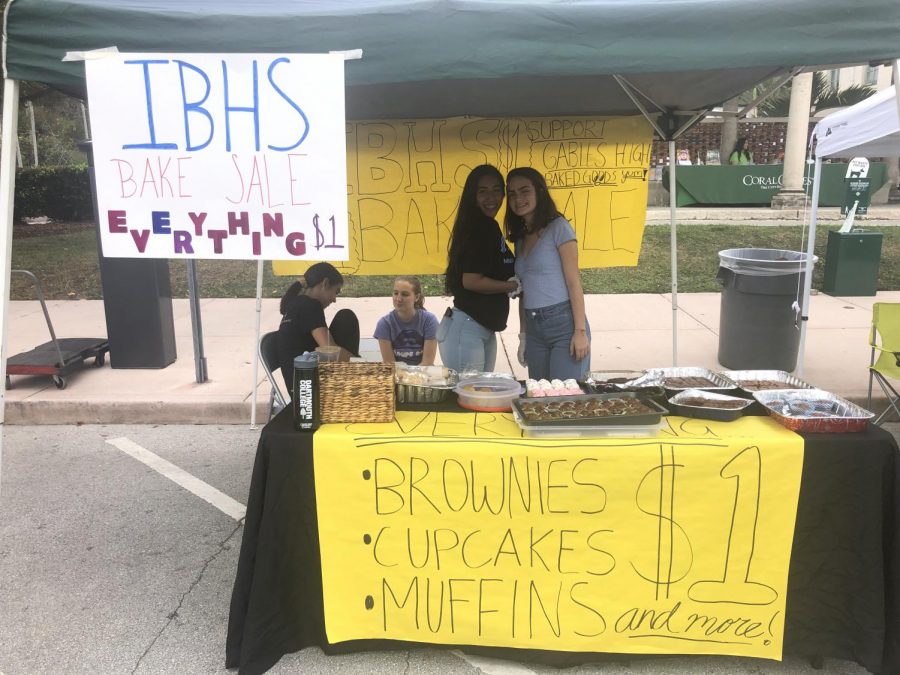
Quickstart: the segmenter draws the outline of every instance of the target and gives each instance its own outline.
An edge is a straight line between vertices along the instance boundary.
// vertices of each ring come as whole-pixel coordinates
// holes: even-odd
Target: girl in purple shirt
[[[433,366],[437,347],[436,335],[438,323],[435,315],[424,309],[424,297],[419,279],[414,276],[400,276],[395,279],[392,293],[394,310],[380,319],[375,330],[374,336],[378,341],[383,361],[387,363],[401,362],[411,365]]]

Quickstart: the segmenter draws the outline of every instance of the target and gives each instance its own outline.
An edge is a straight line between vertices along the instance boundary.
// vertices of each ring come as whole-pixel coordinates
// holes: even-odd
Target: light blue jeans
[[[590,366],[590,353],[582,360],[575,360],[570,354],[571,340],[574,333],[574,318],[569,300],[565,302],[536,309],[525,309],[525,326],[527,335],[525,356],[529,378],[536,379],[567,379],[571,378],[582,381],[587,377]],[[586,323],[586,331],[589,343],[591,338],[590,326]]]
[[[444,316],[441,321],[437,333],[438,346],[443,365],[459,372],[469,370],[492,372],[495,365],[497,349],[497,341],[496,334],[480,324],[458,308],[452,308],[452,316]]]

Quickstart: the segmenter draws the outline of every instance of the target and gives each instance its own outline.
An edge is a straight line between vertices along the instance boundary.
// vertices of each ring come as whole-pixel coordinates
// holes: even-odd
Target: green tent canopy
[[[9,0],[4,30],[4,71],[7,78],[38,81],[83,97],[84,64],[60,61],[66,53],[115,46],[122,52],[197,53],[308,53],[362,49],[363,59],[347,63],[347,116],[351,119],[476,116],[619,115],[639,112],[614,76],[626,77],[634,96],[653,113],[702,112],[793,66],[883,62],[900,55],[900,4],[895,0],[629,0],[258,0]]]

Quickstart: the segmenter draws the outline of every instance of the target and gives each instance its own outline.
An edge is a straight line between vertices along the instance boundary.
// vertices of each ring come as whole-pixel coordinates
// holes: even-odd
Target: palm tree
[[[864,100],[877,92],[874,87],[866,85],[855,85],[839,90],[828,85],[825,73],[820,71],[813,74],[811,101],[811,114],[824,109],[849,106]],[[759,117],[787,117],[789,108],[791,84],[787,83],[777,92],[758,106],[757,110]]]

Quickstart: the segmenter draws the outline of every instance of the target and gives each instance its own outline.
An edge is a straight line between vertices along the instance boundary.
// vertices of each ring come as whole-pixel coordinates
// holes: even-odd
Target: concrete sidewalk
[[[787,225],[799,225],[810,222],[809,209],[797,209],[775,210],[768,207],[730,207],[726,208],[702,206],[678,207],[676,214],[676,221],[678,225],[701,224]],[[873,227],[896,226],[900,225],[900,204],[891,203],[869,206],[867,215],[856,215],[853,226],[862,228],[869,226]],[[840,207],[819,207],[817,214],[817,221],[820,226],[833,228],[846,218],[840,212]],[[654,206],[647,209],[646,221],[647,225],[667,225],[670,221],[670,207]]]
[[[210,381],[196,384],[188,300],[173,301],[178,359],[166,369],[141,370],[87,367],[70,375],[67,388],[59,391],[48,377],[12,376],[12,388],[6,392],[6,423],[15,424],[128,423],[248,424],[255,389],[258,421],[266,421],[269,387],[262,366],[253,380],[256,314],[254,299],[207,299],[201,301],[204,343]],[[864,404],[867,392],[870,351],[867,342],[873,302],[900,302],[900,290],[869,297],[840,298],[819,294],[812,297],[803,378],[817,386]],[[671,301],[669,294],[587,295],[587,310],[592,329],[592,369],[630,369],[673,366]],[[720,293],[679,294],[677,366],[701,366],[720,371],[717,361]],[[58,337],[94,337],[106,335],[103,301],[49,301],[48,309]],[[8,356],[29,350],[50,339],[39,302],[10,302]],[[392,309],[389,298],[341,298],[326,314],[347,306],[359,315],[363,338],[362,357],[378,360],[377,344],[370,337],[378,318]],[[514,321],[502,337],[496,369],[524,378],[525,372],[516,361],[518,321]],[[263,334],[278,327],[278,300],[264,300],[260,319]],[[440,317],[450,298],[427,298],[427,308]]]

